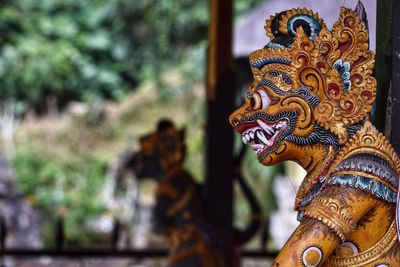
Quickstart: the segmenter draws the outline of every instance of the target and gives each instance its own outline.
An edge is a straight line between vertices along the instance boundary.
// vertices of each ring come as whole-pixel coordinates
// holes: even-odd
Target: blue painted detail
[[[266,45],[265,45],[264,49],[267,48],[277,49],[282,48],[288,48],[280,44],[272,42],[270,42]]]
[[[348,62],[343,62],[342,59],[339,59],[334,63],[333,67],[337,70],[340,75],[341,79],[342,80],[344,84],[344,88],[345,92],[347,92],[351,89],[352,85],[350,78],[350,63]]]
[[[305,212],[303,211],[299,211],[297,215],[297,221],[301,222],[303,220]]]
[[[272,81],[263,79],[256,85],[256,89],[257,88],[261,86],[266,86],[270,88],[276,93],[283,96],[288,94],[288,92],[280,89],[280,88],[275,85]]]
[[[390,203],[396,203],[397,193],[395,192],[385,185],[373,179],[357,175],[349,174],[340,174],[342,175],[337,175],[330,178],[326,183],[326,185],[336,185],[355,188],[365,191],[369,192],[377,197]]]
[[[304,207],[305,206],[307,205],[320,194],[321,191],[320,191],[323,185],[322,183],[318,182],[310,189],[310,190],[305,197],[304,197],[300,200],[299,205]]]
[[[263,59],[257,60],[251,64],[252,67],[256,67],[256,68],[260,69],[266,65],[269,64],[275,63],[289,65],[291,64],[291,61],[289,59],[281,58],[265,58]]]
[[[357,154],[350,157],[344,160],[334,168],[334,173],[342,171],[361,171],[379,177],[384,180],[388,182],[397,189],[398,185],[398,181],[399,179],[396,172],[393,168],[387,161],[376,155],[365,153],[360,153],[362,154]]]
[[[297,89],[293,90],[286,91],[282,90],[273,83],[272,81],[263,79],[256,85],[256,89],[257,88],[261,86],[266,86],[270,88],[276,93],[283,96],[290,94],[303,96],[308,103],[314,108],[320,103],[320,98],[310,93],[308,89],[305,87],[301,87]]]
[[[246,95],[248,99],[251,99],[253,95],[251,92],[247,92]]]
[[[314,40],[319,34],[322,28],[318,21],[316,20],[312,17],[306,14],[300,14],[292,16],[288,21],[288,25],[287,25],[289,33],[294,36],[296,34],[296,30],[294,28],[294,23],[298,20],[305,20],[309,25],[311,29],[311,33],[310,40]]]
[[[338,138],[327,130],[317,124],[316,124],[313,130],[309,135],[305,137],[303,136],[299,136],[291,135],[286,138],[287,141],[303,146],[305,145],[322,144],[331,145],[338,149],[340,146]]]
[[[301,87],[296,90],[293,90],[293,94],[298,95],[300,95],[304,97],[308,103],[310,103],[313,108],[315,108],[320,102],[320,101],[319,97],[313,94],[311,94],[307,87]]]
[[[283,80],[285,84],[289,85],[293,84],[292,83],[289,75],[282,73],[282,80]]]

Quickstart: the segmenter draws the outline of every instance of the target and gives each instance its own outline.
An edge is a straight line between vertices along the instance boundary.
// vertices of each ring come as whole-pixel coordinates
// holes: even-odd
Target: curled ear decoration
[[[316,38],[315,43],[318,50],[314,52],[315,58],[321,57],[327,61],[331,66],[326,74],[327,87],[325,87],[326,93],[326,97],[315,110],[314,114],[318,123],[325,128],[336,134],[339,138],[339,142],[343,144],[348,139],[347,126],[360,122],[366,118],[370,111],[376,95],[376,81],[372,75],[372,71],[374,63],[374,53],[368,49],[368,31],[365,24],[356,12],[345,8],[341,8],[339,19],[334,25],[332,31],[326,31]]]
[[[326,27],[326,26],[322,19],[320,19],[317,13],[314,13],[310,10],[303,8],[296,8],[276,14],[275,16],[271,16],[269,20],[267,20],[265,27],[266,32],[267,36],[271,39],[271,43],[266,46],[272,48],[281,46],[286,47],[290,47],[293,42],[294,38],[299,27],[301,27],[310,40],[314,40],[319,34],[322,28]]]

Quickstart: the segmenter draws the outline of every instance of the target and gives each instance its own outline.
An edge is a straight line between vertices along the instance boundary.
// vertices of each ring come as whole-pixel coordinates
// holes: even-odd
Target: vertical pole
[[[390,107],[390,116],[387,121],[387,134],[390,138],[391,142],[398,154],[400,154],[400,123],[399,125],[400,117],[400,1],[394,0],[392,4],[392,46],[392,50],[391,57],[392,55],[391,88],[389,97]]]
[[[390,84],[391,80],[391,74],[392,40],[392,0],[377,0],[377,25],[376,29],[378,29],[376,33],[376,53],[375,76],[377,80],[377,86],[376,109],[373,117],[375,126],[383,133],[387,124],[385,121],[385,115],[391,110],[387,108]]]
[[[57,219],[56,223],[56,227],[55,232],[56,230],[55,238],[56,244],[56,248],[58,251],[62,251],[64,249],[65,241],[65,235],[64,228],[65,226],[64,221],[64,217],[62,216],[58,216]]]
[[[4,257],[5,257],[6,244],[7,230],[4,217],[0,217],[0,255],[0,267],[4,267],[5,265],[4,261],[5,261]]]
[[[224,247],[224,255],[226,266],[233,266],[233,233],[232,229],[233,213],[233,131],[228,122],[228,118],[234,107],[234,80],[232,46],[232,21],[233,15],[232,0],[210,0],[210,15],[209,38],[207,73],[207,113],[206,168],[205,195],[207,213],[210,221],[218,232]]]
[[[114,225],[112,233],[111,240],[112,250],[114,250],[114,251],[118,249],[118,242],[120,238],[121,225],[118,219],[115,219],[114,221]]]

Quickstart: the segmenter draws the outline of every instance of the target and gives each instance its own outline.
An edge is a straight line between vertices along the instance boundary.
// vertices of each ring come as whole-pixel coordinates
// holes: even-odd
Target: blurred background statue
[[[206,266],[220,266],[219,252],[221,247],[212,227],[207,220],[203,197],[202,186],[195,182],[192,176],[182,166],[186,151],[185,142],[185,129],[178,130],[170,120],[160,120],[156,131],[140,138],[140,148],[136,151],[126,153],[117,160],[112,167],[118,185],[121,181],[123,174],[129,171],[133,172],[137,179],[141,180],[147,178],[153,179],[157,182],[156,197],[155,205],[152,212],[153,216],[153,230],[164,235],[170,247],[170,257],[169,261],[171,266],[196,266],[201,262],[207,262]],[[260,227],[262,218],[260,206],[246,182],[240,171],[240,166],[245,150],[244,145],[236,159],[236,166],[235,177],[250,207],[251,213],[251,218],[244,229],[235,229],[236,263],[239,267],[241,246],[254,237]]]

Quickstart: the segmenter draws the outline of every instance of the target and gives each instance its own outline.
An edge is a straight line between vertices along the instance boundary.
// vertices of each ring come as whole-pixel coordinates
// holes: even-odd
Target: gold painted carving
[[[400,174],[400,162],[398,157],[396,153],[387,138],[381,133],[368,121],[364,125],[362,129],[355,134],[338,154],[329,169],[328,174],[330,174],[333,170],[339,163],[345,159],[357,154],[364,153],[370,153],[378,156],[382,158],[391,164],[395,169],[398,174]]]
[[[291,9],[270,17],[265,26],[266,34],[272,40],[265,48],[254,51],[250,56],[250,63],[255,81],[246,93],[245,103],[230,116],[230,123],[241,135],[244,143],[251,145],[261,163],[268,166],[287,160],[296,161],[308,172],[299,189],[295,201],[295,209],[299,211],[300,225],[278,255],[273,266],[305,266],[304,262],[314,263],[315,254],[303,254],[310,245],[316,244],[321,250],[321,266],[377,266],[381,263],[397,266],[400,256],[400,246],[397,242],[396,236],[393,194],[380,198],[374,186],[389,188],[396,193],[396,177],[380,176],[380,165],[371,173],[346,169],[336,170],[335,174],[353,174],[368,178],[370,193],[363,194],[357,187],[363,179],[337,184],[325,186],[333,174],[333,170],[344,160],[354,155],[369,154],[366,158],[379,161],[376,157],[382,158],[382,172],[393,175],[392,167],[400,175],[400,161],[388,140],[367,121],[376,95],[376,81],[372,74],[374,63],[374,53],[368,49],[368,30],[355,11],[341,7],[339,19],[330,31],[316,13],[306,9]],[[340,246],[339,241],[347,241],[357,246],[357,255],[334,256],[334,249]],[[291,123],[286,128],[275,127],[281,119]],[[273,140],[269,134],[272,128],[275,135],[283,138]],[[257,134],[255,129],[264,134],[257,138],[252,138]],[[252,96],[263,91],[259,98]],[[358,182],[350,188],[353,181]]]
[[[305,211],[305,217],[316,219],[320,221],[326,225],[337,234],[342,241],[345,241],[346,237],[355,229],[356,223],[353,219],[351,213],[345,208],[341,206],[339,200],[331,198],[317,198],[309,205]]]
[[[368,49],[368,32],[364,24],[352,10],[341,8],[339,19],[330,31],[317,15],[306,9],[294,9],[287,11],[280,22],[280,30],[287,26],[288,20],[292,14],[303,13],[311,16],[321,22],[322,28],[320,33],[312,42],[304,32],[303,27],[298,27],[294,42],[289,49],[282,48],[278,49],[261,49],[254,52],[250,55],[250,62],[253,63],[263,58],[272,58],[277,57],[291,59],[292,71],[297,72],[297,79],[303,86],[307,86],[311,92],[319,96],[321,101],[314,111],[314,116],[319,124],[337,135],[342,145],[349,139],[346,127],[361,121],[368,115],[376,96],[376,81],[372,74],[374,63],[374,53]],[[348,80],[351,84],[351,88],[346,89],[343,79],[334,65],[338,63],[349,64]],[[267,36],[273,40],[274,36],[271,30],[271,23],[274,17],[272,15],[265,25]],[[262,76],[262,70],[252,67],[256,78]]]
[[[332,256],[328,259],[327,266],[342,267],[357,267],[366,266],[366,265],[374,262],[379,259],[394,247],[398,241],[396,228],[393,222],[389,229],[382,239],[369,249],[367,251],[361,252],[353,256],[343,258]]]
[[[331,164],[335,158],[336,154],[336,151],[331,146],[326,149],[326,150],[322,161],[313,168],[310,173],[307,174],[297,192],[295,200],[295,210],[301,209],[300,208],[300,203],[303,198],[308,194],[313,186],[318,182],[324,179],[325,179],[327,168],[325,167],[331,165]]]

